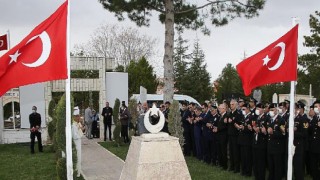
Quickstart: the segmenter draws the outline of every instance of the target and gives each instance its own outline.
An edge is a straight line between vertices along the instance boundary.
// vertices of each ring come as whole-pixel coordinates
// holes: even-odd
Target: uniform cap
[[[258,108],[264,108],[265,106],[261,103],[259,103],[255,106]]]
[[[80,111],[78,106],[74,107],[73,115],[76,116],[76,115],[80,115]]]

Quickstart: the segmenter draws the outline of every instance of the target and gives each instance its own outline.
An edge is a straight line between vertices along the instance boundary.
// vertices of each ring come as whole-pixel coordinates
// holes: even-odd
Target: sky
[[[211,30],[211,36],[205,36],[199,31],[185,31],[183,38],[189,40],[190,50],[192,50],[194,40],[198,37],[200,45],[204,52],[207,65],[207,69],[211,76],[212,81],[218,78],[226,64],[230,63],[235,66],[243,60],[244,56],[248,57],[258,52],[271,43],[279,38],[292,28],[292,17],[297,17],[299,20],[298,54],[305,54],[311,51],[309,48],[303,47],[304,37],[310,35],[309,18],[310,14],[314,14],[316,10],[320,11],[320,0],[267,0],[264,9],[261,11],[259,16],[251,19],[240,18],[232,21],[227,25],[222,27],[215,27],[208,24]],[[162,62],[157,64],[162,64],[164,48],[164,26],[158,20],[157,14],[152,17],[150,27],[138,27],[132,22],[128,20],[123,22],[118,22],[114,15],[105,10],[97,0],[71,0],[70,33],[70,37],[71,51],[75,45],[87,43],[95,30],[103,24],[118,24],[124,27],[137,27],[139,31],[157,39],[159,43],[156,48],[158,52],[156,56],[151,60],[154,62]],[[35,28],[39,24],[54,12],[64,1],[60,0],[0,0],[1,15],[0,18],[0,35],[5,34],[9,29],[11,47],[17,44]],[[163,74],[162,66],[156,68],[158,74]],[[205,0],[192,0],[200,4],[204,4]],[[5,51],[0,51],[0,55],[4,55]]]

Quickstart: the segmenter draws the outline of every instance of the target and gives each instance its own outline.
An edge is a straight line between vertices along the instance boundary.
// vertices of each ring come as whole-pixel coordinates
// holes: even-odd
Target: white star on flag
[[[11,57],[11,61],[8,63],[11,64],[13,62],[17,62],[17,60],[18,56],[22,53],[17,52],[20,50],[17,50],[15,54],[11,55],[8,55]]]
[[[264,58],[263,59],[264,62],[263,65],[267,65],[270,60],[271,60],[268,55]]]

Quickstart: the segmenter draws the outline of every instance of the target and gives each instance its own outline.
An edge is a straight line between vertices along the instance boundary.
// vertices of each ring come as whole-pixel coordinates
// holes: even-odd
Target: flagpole
[[[71,126],[71,105],[70,80],[70,66],[71,68],[70,61],[70,1],[66,0],[68,1],[67,12],[67,34],[66,32],[67,40],[67,52],[66,50],[67,56],[67,69],[68,77],[66,81],[66,149],[67,159],[66,163],[67,169],[67,179],[69,180],[73,180],[73,171],[72,152],[72,145]]]
[[[15,115],[14,108],[15,110],[14,103],[14,96],[13,98],[14,93],[13,88],[9,91],[11,92],[11,96],[12,100],[11,98],[12,102],[11,100],[12,104],[12,112],[13,124],[13,128],[14,130],[16,126],[15,123]],[[7,38],[8,48],[8,52],[11,48],[10,37],[10,32],[11,31],[7,30],[7,36],[8,40]]]
[[[295,92],[295,81],[291,81],[290,98],[290,110],[289,125],[288,130],[289,134],[288,143],[288,162],[287,175],[287,179],[290,180],[292,179],[292,167],[293,157],[295,153],[295,146],[293,145],[294,133],[294,114],[295,98],[294,100]],[[297,18],[292,18],[292,24],[294,27],[297,23]]]

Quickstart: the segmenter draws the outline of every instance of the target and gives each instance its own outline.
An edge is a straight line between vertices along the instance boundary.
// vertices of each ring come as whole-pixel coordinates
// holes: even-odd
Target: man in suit
[[[212,131],[217,133],[218,155],[218,159],[220,167],[222,167],[222,169],[226,170],[228,169],[227,154],[227,124],[228,122],[227,109],[226,105],[223,103],[219,105],[219,111],[220,115],[221,115],[216,128]]]
[[[165,123],[161,131],[161,132],[165,132],[169,134],[171,133],[169,133],[168,122],[168,116],[170,111],[170,107],[171,103],[168,101],[166,102],[165,103],[165,110],[163,112],[165,119]]]
[[[103,108],[101,115],[102,115],[104,119],[103,118],[104,128],[104,140],[105,142],[107,138],[106,137],[107,127],[109,132],[109,136],[108,136],[110,141],[112,141],[111,131],[112,119],[113,114],[113,110],[110,106],[109,108],[109,102],[106,102],[106,107]]]
[[[38,107],[34,106],[32,108],[32,112],[29,116],[30,128],[31,135],[30,133],[31,143],[31,153],[34,154],[35,150],[34,152],[35,137],[37,137],[38,142],[38,146],[39,152],[43,152],[43,149],[41,136],[41,132],[39,131],[41,126],[41,116],[38,112],[37,114],[37,108]]]
[[[212,128],[212,124],[211,119],[212,121],[212,115],[209,108],[207,103],[203,103],[202,106],[202,111],[204,115],[203,118],[203,122],[202,126],[203,132],[202,130],[203,138],[203,149],[204,161],[208,164],[210,164],[212,161],[213,141],[212,143],[213,137],[213,133],[211,129]]]
[[[119,114],[120,114],[121,130],[121,137],[123,138],[124,142],[125,143],[129,143],[130,139],[129,141],[128,131],[128,127],[129,123],[130,115],[128,108],[125,103],[125,101],[122,101],[122,103]]]
[[[181,104],[182,106],[180,111],[181,115],[181,118],[183,130],[184,143],[183,147],[184,155],[186,156],[190,156],[192,151],[192,137],[191,133],[192,133],[191,129],[192,127],[190,121],[187,120],[191,113],[188,108],[188,103],[186,102],[182,102]]]
[[[241,121],[242,115],[238,109],[238,102],[234,99],[230,101],[230,108],[231,110],[229,114],[228,123],[228,136],[229,148],[230,162],[230,166],[229,171],[234,171],[232,172],[236,173],[240,172],[240,149],[237,138],[238,138],[238,131],[235,126],[235,123]]]

